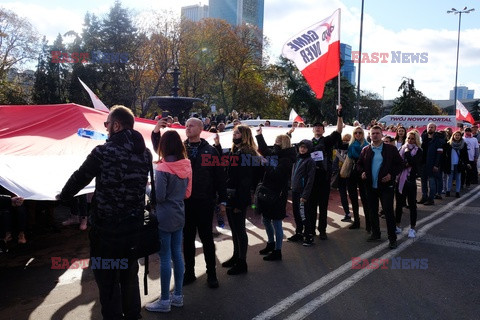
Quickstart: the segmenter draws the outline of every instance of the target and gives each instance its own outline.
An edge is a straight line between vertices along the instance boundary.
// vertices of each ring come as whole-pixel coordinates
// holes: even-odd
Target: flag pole
[[[338,88],[338,105],[342,104],[341,103],[341,97],[340,86],[341,80],[340,82],[341,72],[339,67],[338,78],[338,82],[337,80]],[[341,44],[340,46],[341,40],[341,8],[339,8],[339,24],[338,33],[339,49],[340,51]],[[339,63],[340,65],[340,60]],[[339,56],[340,58],[340,55]]]

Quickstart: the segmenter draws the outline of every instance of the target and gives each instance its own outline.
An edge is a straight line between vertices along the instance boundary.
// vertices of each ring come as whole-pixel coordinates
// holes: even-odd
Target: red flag
[[[464,120],[472,124],[474,124],[475,121],[473,117],[465,107],[458,99],[456,102],[456,120],[461,122],[462,121]]]
[[[322,98],[324,90],[325,83],[331,79],[337,76],[340,70],[340,9],[337,9],[331,16],[315,24],[299,33],[286,42],[282,51],[282,55],[294,62],[305,78],[307,82],[315,93],[318,99]]]
[[[301,116],[299,116],[293,108],[292,109],[289,116],[289,121],[301,123],[304,123],[304,121]]]

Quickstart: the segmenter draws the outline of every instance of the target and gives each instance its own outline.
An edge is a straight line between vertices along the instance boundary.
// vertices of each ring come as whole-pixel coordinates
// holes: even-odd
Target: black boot
[[[238,258],[236,256],[232,256],[230,259],[222,263],[222,267],[229,268],[233,267],[235,264]]]
[[[238,259],[234,266],[230,269],[227,272],[228,275],[236,275],[246,273],[248,272],[247,263],[246,265],[246,260],[242,259]]]
[[[354,221],[354,223],[348,228],[351,229],[359,229],[360,227],[360,222],[358,221]]]
[[[260,253],[258,254],[262,255],[266,255],[273,251],[275,247],[275,242],[267,242],[266,247],[258,252]]]
[[[273,250],[273,251],[268,254],[268,255],[263,258],[263,260],[267,261],[271,261],[282,260],[282,255],[281,250]]]

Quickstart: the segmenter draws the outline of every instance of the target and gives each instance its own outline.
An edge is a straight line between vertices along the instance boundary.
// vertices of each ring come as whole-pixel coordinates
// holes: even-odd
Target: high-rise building
[[[474,91],[476,90],[469,90],[468,87],[464,86],[457,86],[457,100],[474,99]],[[450,100],[452,100],[455,98],[455,94],[454,90],[450,90]]]
[[[350,83],[354,86],[356,85],[355,78],[356,80],[356,68],[351,57],[351,46],[347,44],[341,43],[340,46],[340,58],[343,62],[340,72],[342,76],[348,79]]]
[[[183,18],[196,22],[200,21],[201,19],[208,18],[208,12],[209,8],[208,5],[204,5],[198,4],[197,5],[193,5],[187,6],[181,8],[181,14],[182,18]]]
[[[212,18],[225,19],[230,25],[237,26],[243,24],[243,23],[253,25],[257,27],[263,32],[264,6],[264,0],[209,0],[209,17]]]

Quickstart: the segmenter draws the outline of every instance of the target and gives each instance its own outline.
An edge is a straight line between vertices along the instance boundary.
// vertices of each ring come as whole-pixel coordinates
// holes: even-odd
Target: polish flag
[[[289,121],[295,122],[295,121],[299,123],[304,123],[304,121],[296,112],[293,108],[292,109],[289,116]]]
[[[337,9],[331,16],[321,21],[302,31],[287,41],[282,50],[282,55],[286,58],[292,60],[303,75],[318,99],[322,99],[325,83],[338,75],[340,70],[340,9]]]
[[[84,88],[88,93],[91,99],[95,109],[109,113],[109,110],[104,104],[94,93],[79,77],[78,79]]]
[[[458,100],[456,102],[456,120],[458,121],[462,121],[464,120],[472,124],[474,124],[475,121],[473,117],[462,103]]]

